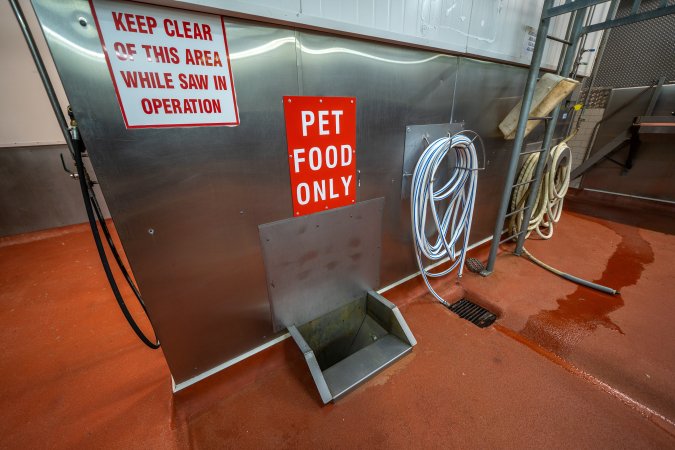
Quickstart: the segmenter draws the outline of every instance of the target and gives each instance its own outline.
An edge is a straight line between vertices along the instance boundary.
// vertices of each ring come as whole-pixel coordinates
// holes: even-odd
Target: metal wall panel
[[[272,339],[272,327],[257,225],[291,217],[292,209],[282,104],[283,95],[357,96],[357,168],[360,173],[359,201],[385,196],[381,284],[388,284],[417,271],[410,235],[409,203],[401,200],[401,181],[406,125],[431,124],[463,120],[486,139],[488,168],[479,175],[479,187],[472,243],[490,235],[511,143],[501,140],[497,125],[521,96],[527,71],[513,66],[457,58],[443,54],[235,20],[226,20],[230,55],[241,119],[240,127],[216,127],[125,130],[95,28],[79,26],[76,18],[83,17],[93,24],[86,1],[33,0],[66,91],[73,106],[116,225],[162,344],[172,375],[179,384]]]
[[[622,167],[607,160],[601,161],[584,175],[581,184],[582,188],[588,188],[671,201],[675,201],[675,156],[672,142],[643,142],[633,160],[633,169],[622,175]],[[603,117],[604,121],[600,126],[591,154],[599,149],[629,127],[636,116],[644,115],[654,88],[636,87],[612,89]],[[670,116],[675,109],[675,85],[662,86],[660,97],[652,115]],[[611,156],[619,162],[625,161],[628,153],[628,145]]]
[[[458,58],[434,53],[314,33],[300,32],[298,38],[301,44],[302,95],[353,96],[358,98],[357,119],[357,168],[360,172],[361,183],[357,199],[361,200],[382,197],[386,198],[383,231],[382,285],[387,285],[417,270],[410,235],[410,216],[409,203],[400,198],[406,125],[450,122]]]
[[[4,148],[0,152],[0,236],[5,236],[85,222],[87,219],[78,183],[72,179],[64,171],[58,154],[63,154],[66,160],[70,159],[68,148],[64,145],[53,146],[21,147]],[[105,216],[107,213],[105,203],[101,201]]]
[[[82,27],[76,21],[81,16],[94,24],[86,1],[35,1],[36,8],[60,74],[78,120],[120,236],[143,295],[172,373],[177,382],[191,378],[266,341],[272,332],[257,225],[287,217],[292,214],[281,96],[299,94],[293,30],[255,26],[249,23],[226,22],[241,121],[241,126],[129,130],[125,128],[94,26]]]
[[[376,290],[380,284],[381,244],[382,217],[384,206],[384,198],[377,198],[343,207],[308,215],[259,225],[260,240],[265,263],[269,298],[275,330],[281,331],[291,326],[300,326],[365,296],[368,291]]]

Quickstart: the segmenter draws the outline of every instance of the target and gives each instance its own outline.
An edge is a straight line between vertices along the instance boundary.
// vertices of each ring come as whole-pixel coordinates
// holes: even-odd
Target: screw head
[[[86,27],[88,24],[87,20],[83,17],[79,17],[78,20],[79,24],[83,27]]]

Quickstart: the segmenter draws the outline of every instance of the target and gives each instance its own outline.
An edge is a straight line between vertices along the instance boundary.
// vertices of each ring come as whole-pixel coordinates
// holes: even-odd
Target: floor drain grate
[[[463,299],[449,306],[449,309],[460,317],[471,322],[481,328],[489,327],[496,319],[496,315],[484,308],[466,299]]]
[[[475,258],[468,258],[465,262],[465,266],[472,272],[481,274],[480,273],[485,270],[486,270],[486,268],[481,261]]]

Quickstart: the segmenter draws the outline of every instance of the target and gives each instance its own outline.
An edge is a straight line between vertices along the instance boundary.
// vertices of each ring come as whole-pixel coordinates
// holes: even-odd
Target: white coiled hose
[[[554,225],[559,221],[562,213],[564,199],[569,187],[572,162],[570,150],[565,140],[551,149],[534,204],[527,230],[526,238],[534,231],[543,239],[552,238]],[[520,170],[516,184],[524,183],[533,178],[540,153],[533,153],[528,156]],[[532,183],[516,186],[513,190],[510,206],[511,211],[522,209],[527,201]],[[514,234],[521,229],[524,212],[522,211],[511,216],[509,223],[509,233]]]
[[[414,170],[411,186],[411,212],[412,230],[418,264],[425,283],[432,294],[444,305],[450,306],[431,286],[428,277],[440,277],[446,275],[459,266],[459,274],[461,278],[470,233],[477,183],[478,160],[473,140],[460,132],[452,136],[436,140],[425,149]],[[455,153],[456,159],[455,167],[451,169],[447,182],[437,188],[435,187],[436,173],[450,151]],[[447,257],[452,263],[448,269],[435,273],[425,269],[424,258],[430,261],[438,261]],[[434,230],[431,234],[433,243],[428,239],[426,231],[429,218],[433,219]]]

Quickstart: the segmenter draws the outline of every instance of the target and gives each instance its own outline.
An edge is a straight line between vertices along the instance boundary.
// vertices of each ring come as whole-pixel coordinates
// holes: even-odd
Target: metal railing
[[[567,0],[563,5],[553,6],[553,0],[544,0],[541,17],[529,70],[513,146],[505,183],[494,229],[492,242],[485,270],[481,274],[488,277],[494,270],[499,245],[510,240],[518,238],[514,252],[517,256],[522,254],[533,207],[547,160],[551,143],[561,109],[561,104],[556,105],[550,117],[529,117],[547,38],[562,43],[563,47],[558,64],[557,74],[566,77],[570,76],[579,51],[578,45],[582,37],[592,32],[608,29],[675,13],[675,5],[668,5],[668,0],[662,0],[657,7],[648,11],[640,12],[641,0],[634,0],[629,13],[622,18],[615,18],[621,0],[612,0],[606,20],[596,24],[585,24],[588,8],[608,0]],[[525,206],[518,210],[507,213],[513,188],[523,184],[514,184],[521,156],[541,152],[532,180],[527,181],[531,186]],[[540,150],[522,152],[527,124],[531,120],[543,120],[545,124],[544,138]],[[562,14],[571,14],[567,35],[563,38],[548,35],[551,19]],[[512,235],[502,239],[506,218],[519,212],[523,213],[520,229]]]

